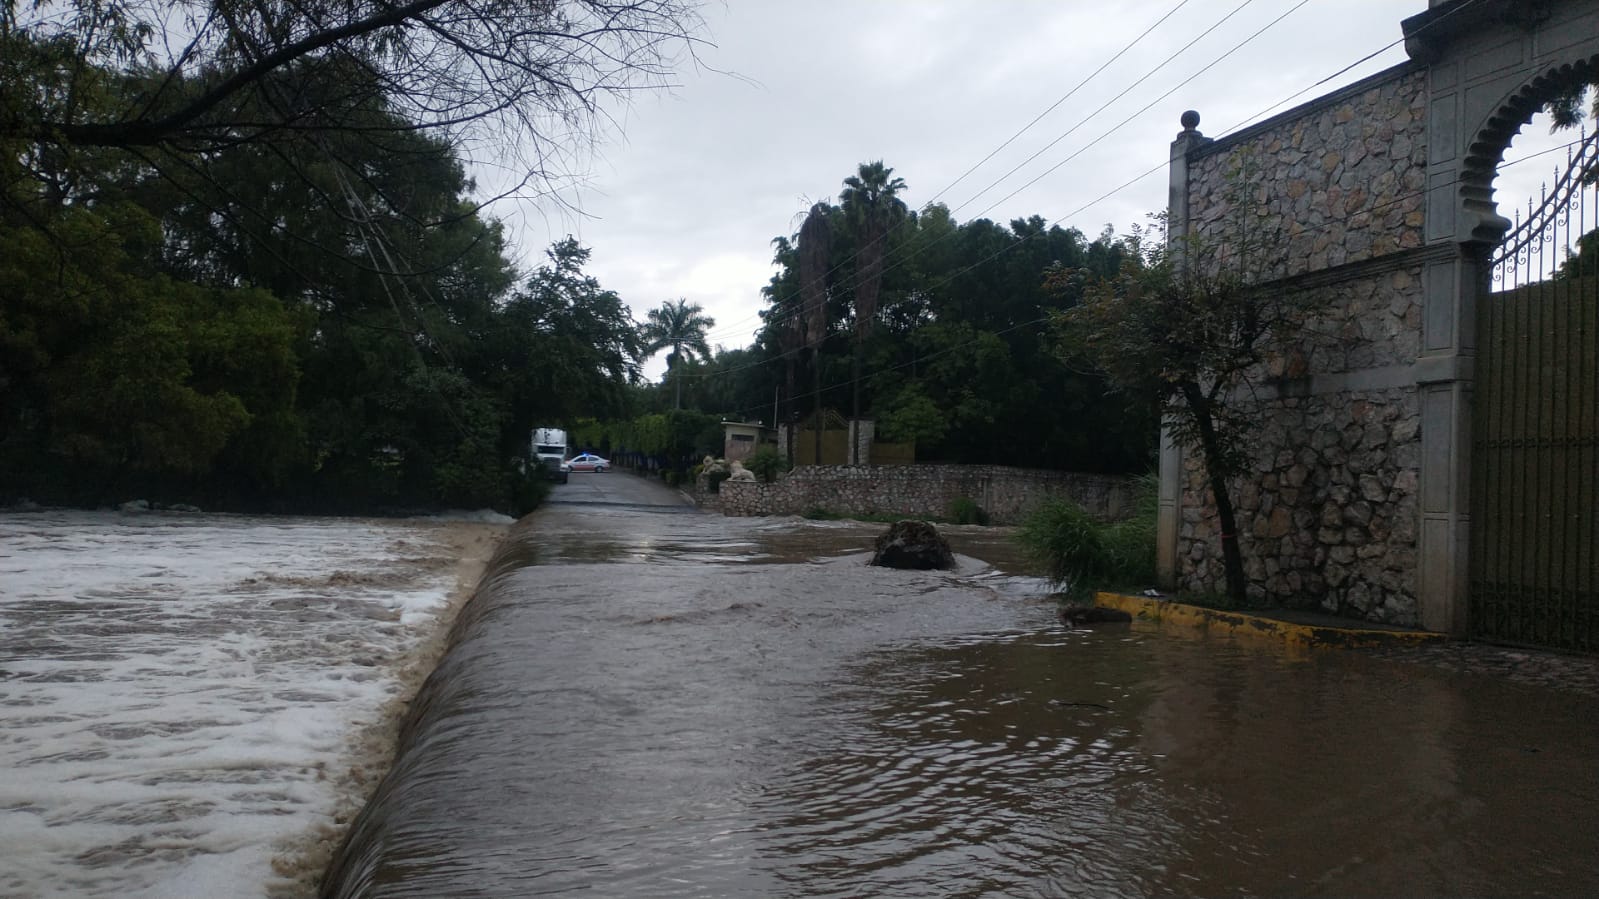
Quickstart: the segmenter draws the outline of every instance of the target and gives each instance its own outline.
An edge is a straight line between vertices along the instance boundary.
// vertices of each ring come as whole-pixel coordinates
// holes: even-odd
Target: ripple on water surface
[[[1519,893],[1531,883],[1554,893],[1586,892],[1599,846],[1594,701],[1338,653],[1292,654],[1270,645],[1195,640],[1143,627],[1062,632],[1038,581],[997,572],[967,557],[957,573],[896,572],[866,567],[862,553],[879,528],[566,509],[543,512],[460,620],[455,644],[417,707],[397,769],[360,821],[327,892],[337,896],[527,895],[570,892],[646,896],[909,896]],[[979,538],[956,548],[984,553]]]
[[[290,885],[275,875],[274,858],[284,844],[331,822],[339,780],[357,724],[372,721],[395,685],[382,667],[419,638],[453,585],[453,570],[436,564],[441,542],[433,523],[193,515],[44,512],[0,515],[0,856],[0,896],[258,896]]]

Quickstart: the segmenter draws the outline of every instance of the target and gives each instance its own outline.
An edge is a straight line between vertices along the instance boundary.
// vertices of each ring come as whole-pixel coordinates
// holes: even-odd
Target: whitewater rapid
[[[426,647],[441,645],[444,620],[465,596],[508,519],[491,522],[279,518],[159,513],[44,511],[0,514],[0,845],[0,896],[291,896],[309,892],[327,848],[386,761],[389,726],[415,688]]]

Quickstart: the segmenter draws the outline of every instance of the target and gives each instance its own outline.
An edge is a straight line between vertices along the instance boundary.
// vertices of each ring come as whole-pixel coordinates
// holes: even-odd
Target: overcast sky
[[[882,159],[909,185],[902,198],[915,209],[935,200],[949,205],[958,221],[1039,216],[1093,236],[1108,224],[1120,231],[1165,206],[1165,161],[1183,109],[1199,110],[1202,133],[1216,137],[1405,60],[1400,44],[1290,101],[1295,94],[1401,37],[1400,20],[1427,8],[1426,0],[731,0],[708,3],[700,66],[685,68],[672,92],[644,97],[615,112],[618,129],[607,135],[584,185],[569,196],[583,215],[546,203],[507,200],[495,206],[529,271],[552,241],[572,233],[594,252],[588,271],[630,304],[637,319],[667,299],[687,298],[717,319],[710,342],[736,348],[750,343],[770,274],[771,238],[793,233],[809,203],[835,196],[860,162]],[[957,179],[1087,78],[1086,84],[962,181]],[[1169,12],[1171,16],[1097,75],[1090,76]],[[665,369],[659,356],[645,367],[653,379]],[[1154,174],[1100,199],[1153,168]]]

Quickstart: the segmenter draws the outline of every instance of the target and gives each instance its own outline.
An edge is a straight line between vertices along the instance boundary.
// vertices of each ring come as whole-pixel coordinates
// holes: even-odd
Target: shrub
[[[776,480],[777,475],[790,470],[791,464],[788,459],[781,455],[775,447],[764,446],[754,452],[744,463],[745,467],[754,473],[763,483],[771,483]]]
[[[968,497],[960,497],[951,503],[949,511],[949,519],[956,524],[968,525],[973,524],[985,526],[989,524],[989,515],[975,501]]]
[[[551,490],[551,483],[544,475],[541,466],[534,465],[523,471],[513,471],[507,476],[510,504],[509,513],[518,518],[531,512],[541,504]]]
[[[1127,519],[1113,523],[1102,522],[1074,502],[1061,499],[1046,503],[1031,512],[1016,536],[1025,550],[1044,567],[1048,576],[1067,593],[1081,596],[1101,587],[1147,583],[1154,575],[1157,498],[1154,478],[1142,478],[1135,485],[1134,514]]]
[[[674,469],[667,469],[662,472],[662,478],[665,484],[670,487],[676,487],[680,479],[680,473]]]

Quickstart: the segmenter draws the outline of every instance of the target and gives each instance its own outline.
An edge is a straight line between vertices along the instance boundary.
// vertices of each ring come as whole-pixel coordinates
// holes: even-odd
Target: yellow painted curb
[[[1272,638],[1292,646],[1359,647],[1390,645],[1417,645],[1448,640],[1448,635],[1433,632],[1310,625],[1244,613],[1213,609],[1169,600],[1102,592],[1095,595],[1096,605],[1125,611],[1136,619],[1197,630],[1216,635]]]

